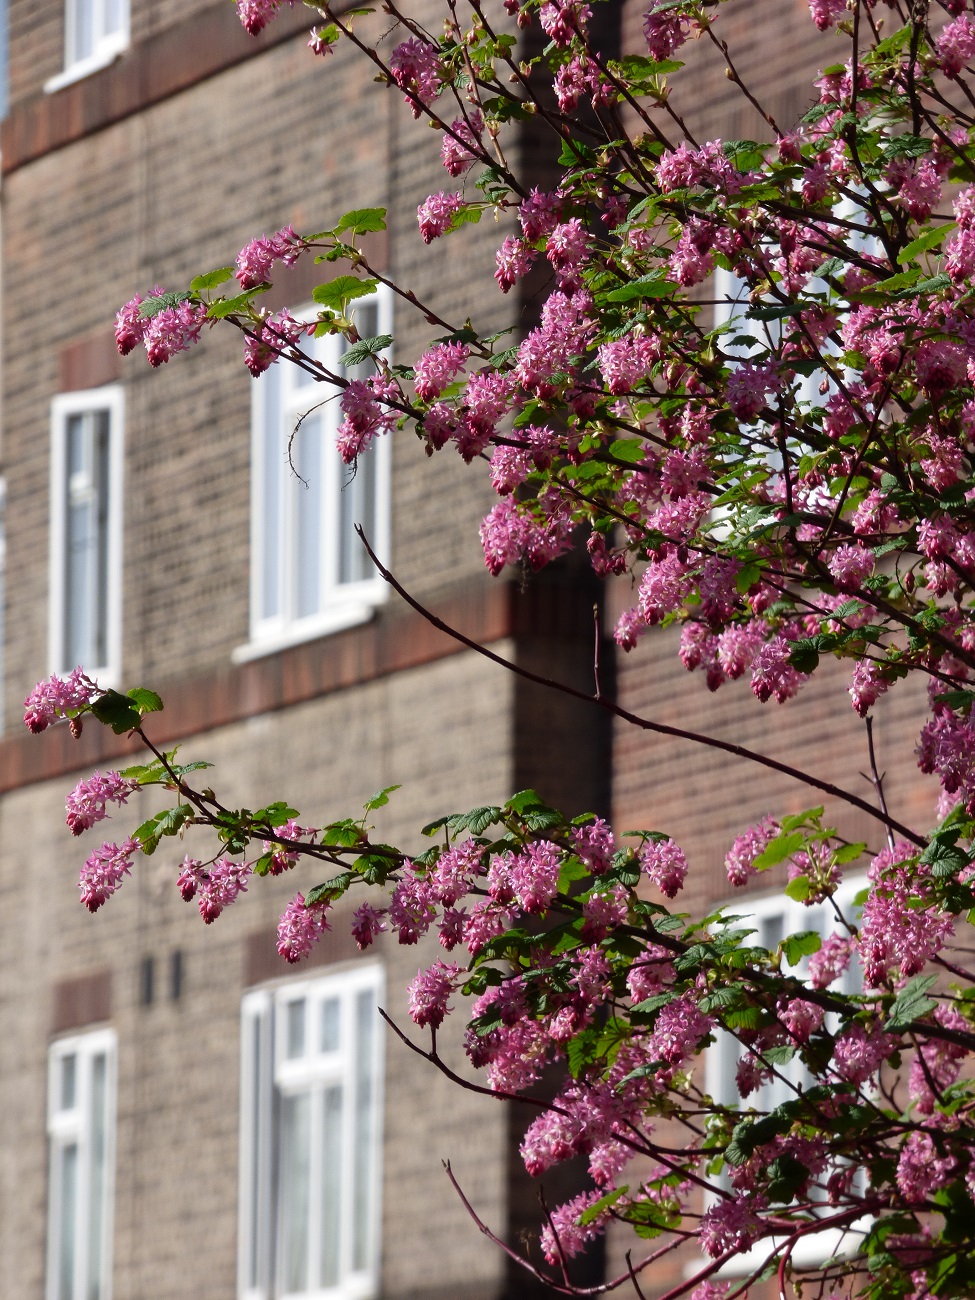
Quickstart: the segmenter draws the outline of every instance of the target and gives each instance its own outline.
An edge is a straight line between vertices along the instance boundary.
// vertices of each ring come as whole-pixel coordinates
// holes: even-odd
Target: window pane
[[[352,1266],[354,1271],[364,1271],[369,1267],[372,1255],[373,1203],[372,1170],[376,1138],[375,1127],[375,1045],[376,1019],[375,998],[372,989],[357,993],[355,1006],[356,1024],[355,1097],[353,1164],[353,1235]]]
[[[108,664],[107,630],[109,522],[109,411],[93,412],[93,474],[96,498],[96,525],[93,622],[94,636],[92,659],[96,665]]]
[[[74,19],[74,44],[71,61],[79,61],[90,56],[94,50],[95,35],[94,30],[94,10],[95,0],[72,0],[72,4]]]
[[[306,416],[296,431],[293,443],[294,464],[299,480],[295,483],[296,519],[296,616],[300,618],[319,612],[321,604],[321,545],[323,510],[323,462],[322,457],[323,431],[321,414]]]
[[[91,670],[106,665],[108,657],[107,634],[109,499],[109,412],[102,410],[71,416],[66,425],[65,578],[64,605],[64,669],[80,664]]]
[[[258,468],[262,531],[260,542],[260,553],[256,560],[260,565],[260,617],[267,620],[281,614],[280,596],[281,516],[280,499],[284,452],[281,430],[280,397],[280,367],[274,364],[259,380],[263,402],[263,436],[261,464]]]
[[[305,1048],[305,1003],[304,998],[287,1002],[286,1023],[286,1055],[289,1059],[303,1056]]]
[[[322,1160],[321,1286],[336,1286],[340,1279],[340,1234],[342,1147],[342,1092],[339,1086],[325,1088],[323,1095]]]
[[[302,1292],[308,1288],[309,1173],[310,1153],[310,1095],[304,1093],[283,1098],[281,1105],[280,1179],[278,1205],[279,1289],[285,1292]]]
[[[784,936],[784,919],[780,913],[762,918],[760,925],[760,941],[763,946],[770,951],[774,951],[782,940]]]
[[[102,1253],[106,1188],[106,1148],[107,1058],[103,1053],[94,1057],[92,1063],[90,1132],[91,1136],[88,1209],[87,1300],[102,1300]]]
[[[362,581],[376,574],[372,563],[355,529],[356,523],[362,528],[371,545],[376,547],[376,448],[374,443],[367,451],[359,456],[354,466],[341,466],[339,582],[344,583]]]
[[[77,1059],[74,1053],[60,1057],[60,1066],[59,1095],[58,1106],[60,1110],[70,1110],[74,1108],[76,1095],[76,1085]]]
[[[59,1167],[57,1175],[59,1198],[58,1210],[59,1214],[57,1248],[57,1300],[73,1300],[76,1237],[75,1224],[77,1197],[78,1148],[75,1142],[61,1148],[58,1155]]]
[[[122,31],[124,11],[123,6],[124,0],[104,0],[104,35],[112,35]]]
[[[262,1082],[264,1065],[262,1051],[261,1019],[259,1015],[252,1015],[246,1020],[248,1042],[244,1046],[250,1057],[251,1112],[249,1118],[249,1141],[246,1148],[249,1159],[247,1174],[249,1197],[247,1221],[247,1248],[246,1285],[252,1289],[259,1284],[260,1205],[261,1149],[263,1138]]]
[[[333,1052],[339,1049],[340,1041],[340,1004],[338,998],[327,998],[322,1005],[322,1032],[321,1051],[326,1052]]]

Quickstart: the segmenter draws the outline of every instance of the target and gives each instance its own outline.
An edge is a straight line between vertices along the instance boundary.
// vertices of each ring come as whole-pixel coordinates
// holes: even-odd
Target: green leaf
[[[305,898],[306,908],[322,902],[333,902],[345,893],[356,878],[356,874],[352,872],[344,872],[330,880],[314,887],[308,892]]]
[[[141,714],[130,699],[111,689],[95,700],[90,709],[97,720],[110,727],[117,734],[123,734],[138,728],[141,722]]]
[[[578,1220],[579,1225],[584,1227],[595,1222],[601,1217],[605,1210],[613,1206],[623,1196],[628,1192],[628,1186],[622,1186],[606,1194],[587,1208],[581,1215]]]
[[[141,715],[153,712],[162,711],[164,706],[161,697],[156,693],[146,688],[137,687],[127,691],[127,698],[133,702]]]
[[[954,221],[930,229],[904,247],[898,255],[898,261],[901,265],[905,265],[922,254],[938,247],[956,227]]]
[[[257,294],[267,292],[267,286],[261,286],[231,298],[218,300],[209,306],[207,313],[207,319],[222,319],[234,314],[246,314],[251,310],[253,297]]]
[[[815,931],[803,931],[786,937],[781,943],[780,947],[788,963],[793,966],[797,965],[804,956],[811,955],[820,950],[822,942],[821,936]]]
[[[138,315],[140,319],[149,319],[165,309],[177,306],[181,303],[189,300],[191,296],[187,291],[171,291],[158,295],[150,295],[143,299],[139,306]]]
[[[754,861],[753,865],[756,871],[763,871],[779,864],[801,849],[805,839],[803,832],[795,832],[790,834],[783,833],[778,835],[767,845],[765,849]]]
[[[230,279],[234,273],[234,267],[224,267],[195,277],[190,284],[190,289],[195,292],[203,292],[218,287]]]
[[[504,808],[520,816],[527,811],[546,807],[544,802],[536,791],[529,788],[516,793],[507,802]]]
[[[392,793],[401,788],[401,785],[397,784],[384,788],[376,793],[365,803],[364,807],[366,811],[373,811],[388,804],[389,800],[388,796]]]
[[[634,439],[623,439],[612,442],[608,453],[617,460],[629,463],[640,463],[646,459],[647,449],[641,441]]]
[[[813,891],[812,882],[805,875],[800,875],[787,883],[784,890],[785,895],[794,901],[804,902],[810,898]]]
[[[833,855],[833,861],[835,865],[844,865],[859,858],[868,846],[863,842],[858,842],[845,845],[835,851]]]
[[[891,1008],[885,1027],[890,1030],[902,1029],[934,1010],[937,1004],[934,1000],[926,996],[927,991],[937,982],[937,975],[923,976],[918,975],[912,978],[899,993]]]
[[[358,365],[381,352],[392,344],[394,338],[390,335],[380,335],[361,340],[348,349],[342,356],[341,360],[343,367],[349,368]]]
[[[348,231],[354,234],[358,234],[382,231],[386,229],[386,209],[381,207],[352,210],[346,213],[341,217],[335,229],[336,235]]]
[[[664,278],[663,271],[656,271],[640,277],[611,291],[605,295],[607,302],[626,302],[631,300],[664,297],[675,292],[676,285]]]
[[[161,837],[176,835],[191,815],[193,810],[189,804],[181,804],[173,808],[162,811],[146,821],[136,830],[134,837],[139,843],[144,854],[151,855],[157,846]]]
[[[372,279],[361,280],[357,276],[345,275],[337,277],[328,283],[316,286],[312,293],[313,300],[320,305],[342,313],[347,302],[370,295],[375,291],[379,281]]]
[[[351,819],[344,819],[330,824],[323,828],[319,842],[324,847],[339,847],[350,848],[355,847],[363,841],[363,832],[360,825]]]

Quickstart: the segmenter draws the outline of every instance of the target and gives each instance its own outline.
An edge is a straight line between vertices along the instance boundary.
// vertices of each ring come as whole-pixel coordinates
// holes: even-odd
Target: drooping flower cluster
[[[73,835],[78,835],[106,817],[106,804],[110,801],[122,806],[139,786],[137,781],[123,777],[117,771],[110,771],[103,774],[97,771],[91,777],[82,779],[66,799],[66,821]]]
[[[24,722],[29,731],[38,734],[54,723],[87,708],[102,692],[95,682],[78,666],[65,678],[55,675],[37,684],[31,691],[24,703]]]

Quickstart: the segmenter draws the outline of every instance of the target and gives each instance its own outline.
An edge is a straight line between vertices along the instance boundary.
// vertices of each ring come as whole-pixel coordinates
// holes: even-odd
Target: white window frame
[[[120,26],[112,31],[105,31],[107,0],[65,0],[64,19],[64,70],[45,81],[43,89],[47,93],[53,93],[108,66],[129,47],[130,40],[130,0],[117,0],[120,11]],[[90,6],[94,42],[92,51],[81,58],[75,54],[78,10],[83,5]]]
[[[370,1208],[366,1268],[355,1269],[352,1257],[355,1224],[350,1209],[354,1202],[353,1159],[356,1069],[360,1062],[355,1016],[356,998],[365,991],[372,994],[374,1007],[380,1006],[384,988],[384,969],[376,963],[358,964],[314,978],[248,992],[242,1000],[238,1269],[238,1300],[370,1300],[378,1294],[381,1214],[381,1168],[384,1052],[381,1020],[376,1012],[372,1032],[371,1056],[367,1064],[372,1086],[368,1119],[372,1135],[364,1197]],[[284,1098],[310,1095],[307,1248],[312,1288],[297,1293],[283,1290],[279,1276],[278,1237],[283,1228],[277,1213],[279,1171],[283,1163],[280,1139]],[[338,1281],[333,1286],[314,1285],[316,1262],[321,1256],[321,1201],[324,1092],[338,1083],[342,1089],[338,1244],[339,1248]],[[312,1035],[321,1028],[324,1003],[336,999],[340,1006],[341,1041],[337,1049],[324,1051]],[[304,1055],[292,1060],[287,1056],[288,1007],[304,1002]]]
[[[299,385],[300,368],[284,358],[252,383],[251,434],[252,455],[251,496],[250,640],[232,653],[233,662],[241,662],[366,622],[388,598],[388,588],[378,572],[362,580],[343,583],[334,577],[340,554],[340,494],[356,471],[342,462],[335,449],[335,436],[342,419],[339,391],[324,383]],[[297,613],[297,493],[307,490],[293,471],[284,446],[280,448],[277,536],[278,571],[270,576],[264,568],[266,530],[274,525],[265,520],[265,487],[266,441],[288,425],[292,428],[307,411],[321,417],[323,430],[322,481],[319,486],[324,528],[320,533],[321,597],[318,611],[300,617]],[[391,436],[383,435],[374,439],[368,454],[374,458],[375,486],[374,527],[370,542],[381,561],[388,564],[390,543]],[[344,339],[337,334],[302,342],[333,374],[340,370]],[[392,334],[392,294],[381,284],[375,295],[358,300],[351,311],[374,303],[377,308],[377,335]],[[277,429],[269,433],[267,413],[269,383],[279,385]],[[279,612],[263,617],[266,589],[273,584]],[[295,313],[297,319],[314,319],[313,309]],[[381,354],[389,362],[389,349]]]
[[[726,914],[738,917],[734,928],[755,927],[754,943],[767,947],[762,931],[764,922],[780,918],[782,938],[804,931],[815,930],[823,937],[843,931],[828,900],[809,907],[778,893],[741,896],[721,907]],[[764,1109],[761,1091],[743,1099],[739,1096],[735,1082],[735,1072],[743,1049],[731,1034],[718,1030],[705,1058],[706,1089],[709,1095],[722,1104]],[[797,1267],[813,1267],[834,1256],[852,1253],[858,1241],[869,1229],[871,1220],[864,1218],[853,1223],[845,1230],[836,1229],[801,1237],[789,1257]],[[736,1277],[746,1276],[760,1268],[772,1250],[786,1240],[770,1237],[738,1255],[719,1270],[719,1276]],[[855,896],[867,885],[866,877],[858,873],[844,878],[834,895],[835,902],[844,916],[852,920]],[[852,964],[832,988],[842,993],[857,993],[861,987],[859,966]],[[778,1073],[795,1083],[801,1083],[809,1076],[798,1057],[785,1066],[778,1067]],[[808,958],[804,958],[791,972],[804,979],[808,972]],[[773,1081],[772,1087],[784,1088],[783,1084]],[[691,1276],[699,1265],[688,1269]],[[780,1103],[771,1099],[772,1106]]]
[[[111,1300],[117,1070],[117,1039],[113,1029],[103,1028],[56,1040],[49,1049],[47,1124],[49,1151],[48,1225],[45,1300],[87,1300],[91,1218],[94,1205],[89,1193],[93,1174],[93,1144],[92,1077],[94,1059],[103,1055],[106,1061],[104,1111],[103,1183],[101,1200],[99,1300]],[[60,1156],[72,1144],[77,1147],[75,1182],[73,1237],[73,1272],[70,1295],[61,1288],[59,1250],[64,1228]],[[61,1106],[62,1063],[70,1056],[75,1057],[73,1107]]]
[[[65,590],[67,578],[67,497],[69,489],[67,470],[67,429],[70,416],[105,410],[109,418],[109,440],[107,474],[106,581],[105,634],[106,663],[80,665],[104,687],[118,685],[121,675],[122,570],[124,445],[124,392],[119,384],[58,395],[52,401],[51,420],[50,533],[49,580],[49,669],[52,674],[69,672],[77,665],[66,661],[64,640],[66,632]]]

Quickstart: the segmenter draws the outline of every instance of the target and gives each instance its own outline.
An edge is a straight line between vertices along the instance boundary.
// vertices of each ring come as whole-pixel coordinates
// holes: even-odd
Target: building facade
[[[572,562],[520,584],[488,578],[476,534],[492,496],[484,474],[402,436],[387,440],[353,479],[337,462],[333,407],[314,407],[299,373],[281,366],[252,382],[230,330],[213,330],[193,352],[159,369],[117,355],[111,330],[118,305],[154,284],[177,289],[263,231],[328,227],[350,208],[386,206],[389,230],[369,238],[367,257],[448,319],[517,330],[535,310],[530,297],[487,295],[499,232],[487,221],[428,251],[416,232],[416,205],[445,182],[429,134],[344,46],[324,65],[307,50],[307,16],[287,8],[257,41],[242,32],[230,0],[9,0],[9,110],[2,135],[3,467],[6,506],[0,766],[0,1295],[29,1300],[271,1299],[516,1300],[538,1292],[474,1226],[442,1174],[447,1159],[481,1217],[514,1244],[541,1213],[516,1151],[527,1115],[461,1091],[380,1028],[376,1007],[405,1022],[405,986],[429,953],[384,942],[359,956],[340,915],[308,963],[293,971],[275,953],[275,923],[296,882],[262,880],[208,928],[174,889],[179,846],[167,840],[94,918],[78,906],[74,880],[85,852],[64,825],[63,795],[85,772],[138,759],[133,743],[92,726],[76,741],[61,727],[35,739],[20,732],[21,702],[37,678],[86,662],[104,683],[159,689],[167,707],[150,721],[154,741],[215,762],[221,798],[248,807],[287,797],[306,823],[346,815],[382,786],[404,783],[375,819],[385,839],[407,843],[430,818],[532,786],[558,807],[679,832],[693,870],[687,906],[725,901],[722,853],[747,821],[804,805],[793,790],[553,698],[463,650],[386,592],[365,563],[351,524],[361,522],[404,586],[451,624],[516,661],[589,688],[594,591]],[[779,742],[768,710],[734,685],[715,698],[683,672],[667,634],[649,637],[614,669],[625,708],[769,749]],[[768,0],[730,7],[740,72],[763,81],[780,120],[795,120],[829,44],[811,41],[806,0],[775,0],[778,39],[768,40]],[[813,686],[791,715],[813,768],[854,787],[864,763],[856,722]],[[680,108],[698,136],[757,135],[714,55],[701,47],[694,98]],[[384,296],[360,304],[362,334],[391,334],[394,354],[411,359],[429,339],[429,326],[406,305]],[[304,309],[323,269],[303,264],[278,276],[269,306]],[[622,582],[606,595],[603,689],[611,678],[613,615],[631,599]],[[895,694],[877,724],[897,736],[914,720],[916,700]],[[626,42],[637,48],[642,7],[612,7]],[[906,773],[892,771],[895,798],[931,802]],[[610,1239],[606,1267],[621,1272],[628,1241]],[[675,1284],[670,1272],[647,1282],[648,1296]],[[447,1059],[464,1068],[457,1041]]]

